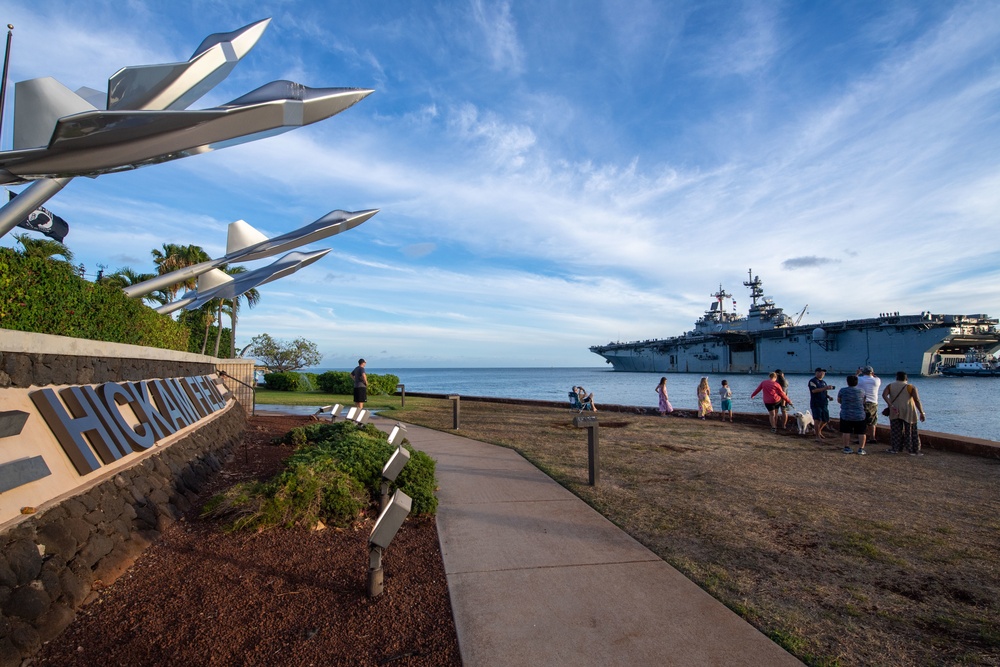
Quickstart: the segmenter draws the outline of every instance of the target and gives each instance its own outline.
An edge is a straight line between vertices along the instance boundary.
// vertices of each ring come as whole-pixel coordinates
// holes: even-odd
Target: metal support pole
[[[460,395],[449,395],[448,399],[452,400],[453,404],[453,429],[457,431],[460,427]]]
[[[383,479],[381,483],[380,494],[380,514],[384,511],[389,502],[389,481],[384,479]]]
[[[72,178],[65,177],[61,178],[44,178],[33,182],[15,198],[0,207],[0,237],[5,235],[29,216],[34,211],[41,206],[70,182]]]
[[[2,71],[2,79],[0,79],[0,131],[2,131],[2,126],[5,107],[6,90],[8,74],[9,62],[12,37],[12,33],[14,26],[11,24],[7,24],[8,30],[6,41],[6,46]],[[2,150],[2,142],[0,142],[0,150]]]
[[[401,383],[396,385],[396,389],[400,390],[401,402],[401,407],[405,407],[405,384]]]
[[[589,485],[594,486],[599,482],[599,424],[596,416],[578,416],[573,419],[573,427],[586,428],[588,431],[588,469]]]
[[[384,587],[384,578],[381,560],[382,556],[382,548],[375,545],[370,545],[368,583],[368,593],[369,597],[374,598],[382,594]]]

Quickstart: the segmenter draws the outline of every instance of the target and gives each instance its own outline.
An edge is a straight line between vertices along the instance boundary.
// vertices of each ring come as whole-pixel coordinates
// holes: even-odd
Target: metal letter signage
[[[124,383],[106,383],[95,388],[88,385],[67,387],[56,391],[46,388],[31,392],[29,397],[81,477],[131,454],[147,450],[157,442],[181,429],[196,423],[227,406],[227,399],[223,397],[211,375]],[[129,417],[121,411],[127,405],[138,424],[130,425]]]

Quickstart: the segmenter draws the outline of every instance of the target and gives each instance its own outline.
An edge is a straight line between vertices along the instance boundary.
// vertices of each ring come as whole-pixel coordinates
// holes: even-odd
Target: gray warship
[[[694,329],[679,336],[592,346],[589,350],[604,358],[617,371],[673,373],[755,373],[781,369],[786,373],[812,373],[817,366],[838,374],[854,373],[860,366],[871,365],[883,377],[902,370],[911,375],[935,375],[964,361],[971,350],[993,354],[1000,349],[1000,333],[997,319],[981,314],[969,315],[881,313],[878,317],[814,324],[799,324],[806,309],[794,320],[764,294],[761,280],[750,271],[743,285],[749,289],[752,303],[746,317],[725,308],[732,295],[719,288],[709,309],[696,321]]]

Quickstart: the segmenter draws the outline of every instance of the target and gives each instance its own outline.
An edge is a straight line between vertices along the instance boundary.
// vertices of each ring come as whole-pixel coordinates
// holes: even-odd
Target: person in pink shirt
[[[794,405],[781,386],[776,380],[776,373],[772,372],[767,379],[761,382],[751,395],[751,400],[759,393],[763,392],[763,397],[765,408],[767,409],[772,433],[776,433],[777,413],[783,401],[790,407]]]

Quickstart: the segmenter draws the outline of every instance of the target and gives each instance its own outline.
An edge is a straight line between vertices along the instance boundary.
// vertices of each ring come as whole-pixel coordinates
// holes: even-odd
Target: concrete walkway
[[[512,450],[409,424],[406,435],[413,446],[435,458],[440,487],[437,526],[462,658],[465,667],[584,665],[802,665],[796,659]],[[377,418],[380,427],[396,423]]]

